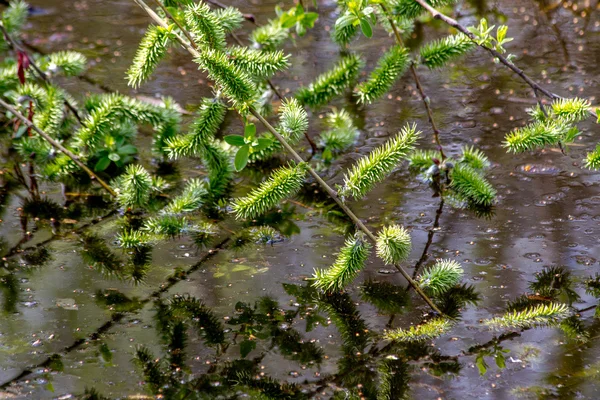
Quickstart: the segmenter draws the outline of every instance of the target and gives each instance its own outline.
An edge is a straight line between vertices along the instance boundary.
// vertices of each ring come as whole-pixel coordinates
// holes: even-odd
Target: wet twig
[[[444,22],[467,36],[480,47],[488,52],[496,59],[511,70],[530,86],[534,93],[541,107],[542,102],[540,94],[542,94],[551,100],[563,99],[564,98],[546,89],[537,83],[532,79],[521,69],[497,51],[494,49],[478,43],[474,34],[454,19],[440,12],[427,3],[425,0],[414,0],[431,14],[433,18],[438,19]],[[588,110],[589,114],[597,118],[597,114],[593,110]]]

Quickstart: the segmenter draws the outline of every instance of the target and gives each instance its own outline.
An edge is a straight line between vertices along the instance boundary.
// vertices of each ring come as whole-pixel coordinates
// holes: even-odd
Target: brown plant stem
[[[13,114],[27,126],[37,132],[40,136],[54,147],[66,155],[71,159],[93,179],[97,181],[111,196],[116,197],[117,193],[105,182],[94,173],[93,171],[80,161],[78,157],[65,147],[35,125],[10,105],[1,99],[0,100],[0,105]]]
[[[540,94],[542,94],[551,100],[563,99],[564,98],[546,89],[534,81],[521,69],[497,51],[494,49],[478,43],[474,34],[454,19],[440,12],[431,6],[424,0],[414,0],[431,14],[433,18],[438,19],[461,32],[467,36],[480,47],[490,53],[495,58],[510,69],[531,87],[541,108],[543,109],[543,105]],[[597,118],[597,114],[589,109],[588,112],[589,114]]]
[[[428,116],[429,123],[431,124],[436,144],[440,153],[442,163],[446,158],[440,139],[440,133],[435,122],[432,110],[430,106],[430,99],[425,92],[421,84],[414,62],[411,62],[410,66],[410,70],[420,95]],[[383,11],[392,27],[396,40],[397,44],[404,47],[404,43],[396,25],[394,21],[391,17],[386,6],[382,2],[380,5]]]
[[[376,237],[353,212],[338,196],[337,192],[328,185],[311,166],[307,166],[307,169],[310,174],[340,207],[357,226],[357,227],[365,233],[371,241],[375,243],[377,239]],[[258,112],[254,108],[250,107],[249,112],[261,122],[265,127],[281,144],[292,156],[298,163],[305,163],[305,161],[276,129]],[[404,269],[396,263],[395,267],[430,307],[435,311],[442,314],[439,309]],[[167,23],[159,16],[142,0],[132,0],[136,3],[158,24],[163,27],[167,27]],[[189,53],[196,58],[200,56],[199,52],[183,40],[180,35],[175,34],[176,38]]]
[[[37,65],[34,61],[20,45],[13,39],[5,28],[1,23],[0,28],[6,40],[10,47],[17,51],[24,53],[29,60],[30,65],[39,77],[41,79],[49,84],[53,84],[51,80]],[[82,121],[76,109],[69,101],[65,99],[64,103],[67,107],[73,114],[80,124]]]

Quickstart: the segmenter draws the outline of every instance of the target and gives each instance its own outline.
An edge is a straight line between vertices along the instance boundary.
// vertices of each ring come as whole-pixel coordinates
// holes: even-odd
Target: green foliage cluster
[[[256,189],[255,189],[246,197],[236,199],[233,205],[233,210],[236,214],[237,218],[254,218],[276,206],[280,201],[297,193],[303,184],[306,173],[306,165],[302,164],[294,165],[290,165],[277,170],[264,182]]]
[[[374,150],[367,156],[360,159],[345,176],[344,185],[340,194],[344,196],[348,195],[357,198],[362,198],[378,183],[385,179],[411,151],[416,141],[420,134],[416,129],[416,125],[411,126],[407,125],[402,129],[398,135],[388,141],[382,146]]]
[[[315,287],[325,292],[336,292],[342,290],[355,279],[358,274],[364,267],[365,262],[368,256],[371,245],[366,240],[362,232],[358,232],[354,237],[348,238],[337,256],[336,260],[332,266],[326,270],[315,270],[313,278]]]
[[[399,263],[407,259],[412,248],[411,239],[409,234],[401,225],[393,225],[389,226],[384,226],[378,234],[376,246],[377,250],[377,255],[387,264],[394,264]]]

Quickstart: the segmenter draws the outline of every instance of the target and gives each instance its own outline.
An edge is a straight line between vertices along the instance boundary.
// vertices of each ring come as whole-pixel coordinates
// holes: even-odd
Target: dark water
[[[447,153],[458,154],[462,145],[475,144],[487,153],[493,164],[489,178],[500,194],[493,218],[477,218],[473,213],[444,205],[429,251],[429,260],[452,257],[464,265],[466,280],[482,295],[479,304],[465,308],[460,322],[426,351],[432,354],[411,362],[411,398],[509,399],[520,393],[533,398],[600,398],[599,325],[592,309],[580,315],[592,338],[585,344],[570,340],[558,329],[527,330],[499,343],[507,352],[506,369],[498,369],[489,355],[487,374],[480,376],[470,347],[486,343],[503,332],[491,332],[478,321],[502,313],[508,301],[531,291],[528,286],[545,267],[561,267],[570,272],[574,290],[581,296],[573,305],[580,310],[596,304],[596,299],[586,295],[582,282],[600,268],[600,175],[580,168],[586,150],[598,141],[598,127],[589,122],[582,124],[583,134],[566,155],[551,150],[519,155],[508,155],[501,145],[505,132],[528,121],[524,109],[532,103],[523,82],[477,50],[456,65],[437,72],[421,71],[422,81],[430,97]],[[11,290],[4,286],[6,312],[0,324],[0,382],[5,382],[81,340],[80,345],[62,356],[63,372],[57,373],[38,367],[0,396],[11,398],[69,398],[91,386],[110,397],[123,397],[146,393],[141,375],[131,362],[136,345],[145,344],[159,356],[165,352],[156,329],[152,301],[108,325],[98,341],[86,339],[114,315],[95,300],[98,289],[117,289],[131,298],[147,299],[179,268],[187,270],[207,254],[185,239],[170,241],[152,249],[152,268],[143,285],[136,286],[104,277],[81,258],[81,236],[69,235],[48,245],[52,259],[34,272],[19,272]],[[303,285],[315,268],[328,268],[343,240],[338,228],[308,197],[286,203],[280,228],[291,237],[272,246],[256,246],[239,251],[226,248],[205,260],[195,271],[160,295],[190,294],[210,305],[225,325],[234,316],[238,301],[254,304],[261,296],[270,295],[284,309],[297,310],[296,298],[285,292],[284,285]],[[474,1],[460,10],[463,25],[476,24],[482,14],[495,21],[505,20],[515,41],[507,45],[519,65],[554,91],[565,96],[584,95],[596,103],[600,46],[600,22],[594,1],[583,1],[543,13],[544,3],[535,1],[485,2]],[[130,1],[71,1],[31,1],[45,11],[31,18],[27,41],[45,51],[69,48],[84,52],[92,61],[88,76],[120,92],[132,94],[123,77],[149,19]],[[403,168],[352,207],[373,228],[396,222],[410,229],[414,248],[407,265],[414,265],[420,258],[440,204],[428,187]],[[308,333],[301,313],[291,326],[324,350],[321,364],[296,362],[262,341],[249,357],[263,355],[260,372],[279,380],[301,384],[317,398],[329,398],[335,387],[344,386],[340,369],[346,356],[336,324],[320,324]],[[362,131],[356,150],[338,160],[327,173],[328,182],[340,182],[345,168],[408,122],[416,122],[426,135],[430,128],[412,80],[406,75],[387,98],[354,113]],[[334,1],[323,1],[319,7],[320,18],[315,28],[286,48],[292,55],[292,69],[274,79],[281,88],[293,90],[329,67],[340,55],[328,32],[336,17]],[[186,53],[175,50],[150,82],[134,94],[149,96],[170,95],[183,105],[196,103],[211,90]],[[387,327],[404,327],[417,321],[428,309],[413,295],[413,310],[392,318],[361,299],[358,285],[367,279],[405,285],[400,275],[385,269],[372,255],[365,270],[348,293],[368,330],[380,332]],[[193,337],[187,347],[188,364],[197,375],[210,369],[211,365],[238,358],[239,352],[235,344],[220,356]],[[17,209],[22,201],[14,195],[0,225],[0,231],[8,249],[22,238]],[[353,44],[371,66],[392,40],[382,35]],[[234,4],[265,23],[277,2],[271,1],[239,1]],[[112,244],[116,228],[113,216],[94,226],[94,232]],[[417,29],[414,43],[448,32],[438,23]],[[99,90],[95,86],[78,80],[64,83],[71,93]],[[48,225],[40,225],[26,246],[48,239],[52,234]],[[193,176],[201,172],[193,162],[181,164],[182,175]],[[440,374],[440,359],[456,366],[456,374]],[[317,135],[322,128],[317,117],[312,119],[311,134]],[[62,203],[62,194],[53,186],[47,195]],[[237,121],[230,121],[226,133],[238,132]],[[17,296],[12,310],[6,304],[11,292]],[[347,101],[339,98],[334,105],[344,106]],[[101,350],[109,348],[111,357]]]

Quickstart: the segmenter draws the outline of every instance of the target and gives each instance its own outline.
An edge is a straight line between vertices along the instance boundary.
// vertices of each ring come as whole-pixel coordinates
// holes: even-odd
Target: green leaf
[[[476,360],[476,365],[479,371],[480,375],[485,375],[485,374],[487,371],[487,364],[486,364],[484,359],[483,356],[478,356]]]
[[[360,23],[361,29],[363,33],[367,38],[371,38],[373,33],[372,34],[372,29],[370,24],[368,20],[366,18],[362,18],[361,20],[360,18]]]
[[[16,133],[15,132],[14,138],[17,139],[23,136],[28,129],[28,127],[27,125],[24,125],[20,126]]]
[[[246,143],[243,136],[237,135],[229,135],[224,137],[224,141],[229,144],[233,146],[242,146],[246,145]]]
[[[122,155],[128,155],[135,154],[137,153],[137,149],[134,145],[130,144],[123,146],[118,149],[118,153]]]
[[[256,348],[256,341],[248,340],[244,340],[244,341],[240,343],[240,354],[242,358],[245,358],[250,352]]]
[[[258,141],[258,145],[254,146],[253,149],[255,151],[260,151],[265,149],[269,147],[274,142],[270,139],[264,138],[259,138]]]
[[[110,165],[111,161],[109,158],[105,157],[101,158],[100,158],[94,167],[94,170],[98,172],[103,171]]]
[[[234,162],[235,169],[240,172],[246,165],[248,161],[249,151],[249,145],[247,145],[240,147],[240,148],[236,154]]]
[[[342,29],[347,26],[352,25],[357,18],[356,16],[350,14],[342,16],[336,22],[335,28],[338,29]]]
[[[249,138],[254,138],[256,134],[256,126],[253,124],[247,124],[245,127],[244,133],[244,137]]]
[[[287,14],[282,15],[281,19],[281,23],[283,28],[288,29],[292,28],[296,23],[297,18],[293,16],[286,13]]]
[[[496,354],[495,357],[495,361],[497,366],[501,369],[507,368],[506,367],[505,358],[503,354]]]
[[[117,161],[121,158],[118,153],[113,153],[115,152],[108,154],[108,159],[109,159],[116,162]]]

